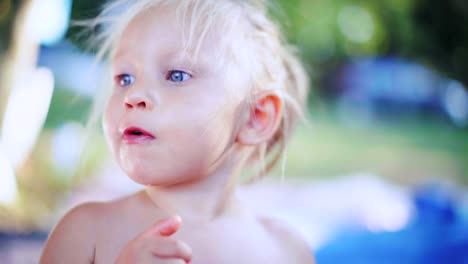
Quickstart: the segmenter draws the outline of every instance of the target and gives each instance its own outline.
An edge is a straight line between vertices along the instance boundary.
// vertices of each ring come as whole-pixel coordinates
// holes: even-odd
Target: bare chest
[[[186,237],[185,240],[192,248],[193,252],[193,259],[192,264],[216,264],[223,263],[227,264],[242,263],[248,264],[261,263],[287,263],[279,246],[261,229],[255,230],[254,228],[244,229],[231,228],[231,229],[214,230],[211,232],[202,233],[194,232]]]
[[[207,226],[193,227],[184,227],[176,233],[173,237],[187,243],[191,248],[193,253],[192,264],[217,264],[221,263],[226,264],[243,263],[247,264],[262,263],[288,263],[288,258],[278,243],[259,225],[255,223],[218,223]],[[105,234],[100,234],[96,246],[95,263],[113,263],[123,247],[141,231],[139,228],[132,230],[109,232]]]

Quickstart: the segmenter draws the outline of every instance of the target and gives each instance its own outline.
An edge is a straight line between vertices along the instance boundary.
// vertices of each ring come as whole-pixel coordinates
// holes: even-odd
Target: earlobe
[[[268,141],[274,134],[278,128],[281,120],[283,108],[283,103],[281,97],[274,93],[270,92],[264,92],[257,95],[256,97],[255,103],[249,112],[248,120],[241,128],[237,137],[237,142],[244,145],[256,145]]]

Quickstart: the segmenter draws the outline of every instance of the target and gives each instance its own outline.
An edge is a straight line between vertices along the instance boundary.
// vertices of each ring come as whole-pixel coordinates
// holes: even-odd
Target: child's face
[[[104,129],[113,154],[124,171],[134,180],[142,184],[161,185],[169,185],[186,181],[191,181],[209,174],[216,168],[211,165],[221,154],[231,139],[236,109],[240,102],[239,97],[232,97],[229,92],[246,86],[246,76],[238,73],[238,67],[214,67],[224,52],[219,40],[220,35],[213,32],[203,41],[196,61],[189,51],[184,57],[183,34],[175,18],[175,13],[170,10],[147,11],[135,18],[126,29],[117,45],[112,62],[113,74],[115,82],[104,116]]]

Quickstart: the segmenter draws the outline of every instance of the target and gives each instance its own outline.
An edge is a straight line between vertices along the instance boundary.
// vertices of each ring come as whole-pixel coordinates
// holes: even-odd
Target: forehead
[[[147,9],[135,16],[124,29],[115,46],[113,54],[113,58],[117,57],[123,53],[138,53],[142,55],[155,55],[159,54],[168,55],[173,55],[181,57],[197,58],[201,58],[206,55],[221,55],[227,48],[225,35],[216,24],[207,28],[203,28],[203,23],[196,21],[196,22],[183,18],[179,17],[174,7],[168,6],[161,6]]]

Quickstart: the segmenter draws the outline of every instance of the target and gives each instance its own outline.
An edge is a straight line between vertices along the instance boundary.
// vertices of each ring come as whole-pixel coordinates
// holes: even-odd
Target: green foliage
[[[52,98],[50,107],[48,115],[45,124],[45,128],[56,128],[65,122],[72,121],[76,121],[84,124],[87,122],[89,110],[91,108],[92,100],[91,98],[83,97],[76,94],[72,92],[62,88],[56,87]]]
[[[357,56],[396,56],[415,60],[435,68],[449,77],[457,79],[468,86],[468,26],[468,2],[461,0],[438,1],[416,0],[384,0],[380,1],[368,0],[343,1],[339,0],[302,0],[290,1],[282,0],[281,4],[291,18],[288,36],[301,47],[309,63],[315,68],[325,72],[338,63]],[[340,13],[347,7],[358,7],[367,11],[371,16],[374,30],[372,36],[368,41],[361,43],[354,43],[347,38],[340,29],[339,21]]]
[[[423,0],[417,0],[414,11],[411,15],[411,21],[416,29],[414,37],[412,42],[406,43],[410,48],[410,56],[415,58],[435,67],[445,74],[464,83],[465,87],[468,87],[468,1],[462,0],[431,1]]]
[[[72,23],[78,21],[82,21],[95,18],[99,14],[101,10],[103,5],[107,1],[101,0],[80,0],[78,1],[74,0],[72,6],[71,19]],[[71,40],[79,47],[84,50],[88,50],[90,47],[88,42],[93,31],[88,31],[82,27],[70,26],[67,34],[67,38]]]
[[[0,0],[0,57],[6,51],[10,44],[11,37],[14,20],[14,16],[17,12],[19,8],[19,4],[18,1],[10,0]]]

